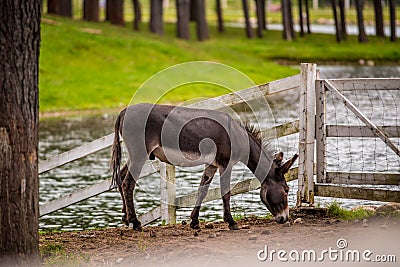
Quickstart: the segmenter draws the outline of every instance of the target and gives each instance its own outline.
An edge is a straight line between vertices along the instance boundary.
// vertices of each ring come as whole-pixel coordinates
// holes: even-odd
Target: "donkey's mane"
[[[263,134],[262,134],[261,130],[254,125],[247,123],[246,124],[245,122],[244,127],[249,135],[250,135],[257,141],[261,144],[265,143],[264,142]]]

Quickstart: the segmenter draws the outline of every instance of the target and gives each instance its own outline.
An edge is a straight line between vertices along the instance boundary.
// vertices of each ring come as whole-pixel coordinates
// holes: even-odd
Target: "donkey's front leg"
[[[222,195],[224,213],[223,217],[224,221],[228,223],[229,225],[229,229],[232,230],[239,230],[238,224],[235,222],[231,214],[230,207],[230,180],[232,168],[232,166],[229,166],[225,169],[220,167],[221,183],[221,197]]]
[[[124,194],[124,198],[125,200],[127,220],[128,224],[132,223],[132,226],[134,230],[136,230],[141,231],[142,229],[141,223],[137,218],[134,206],[133,200],[133,196],[136,183],[137,178],[138,179],[140,172],[140,170],[138,171],[131,168],[130,167],[124,180],[122,185],[122,189]],[[133,171],[133,176],[132,174]]]
[[[200,227],[198,218],[202,202],[207,194],[209,186],[217,169],[217,167],[209,165],[204,171],[198,190],[196,204],[191,214],[191,220],[190,227],[193,229],[199,229]]]

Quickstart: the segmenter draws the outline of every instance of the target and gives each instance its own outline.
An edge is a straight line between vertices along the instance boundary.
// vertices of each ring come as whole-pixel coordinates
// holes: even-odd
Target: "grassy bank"
[[[371,37],[368,44],[359,44],[355,36],[341,44],[336,44],[332,35],[313,34],[289,43],[281,39],[281,32],[267,31],[263,39],[247,40],[242,29],[227,29],[224,34],[219,34],[214,27],[210,27],[210,41],[200,42],[194,40],[186,41],[175,39],[175,26],[167,23],[164,36],[157,36],[147,32],[147,25],[142,25],[144,29],[140,32],[131,31],[131,25],[117,27],[102,23],[89,23],[53,17],[45,18],[55,20],[55,24],[42,23],[42,40],[40,60],[40,112],[116,108],[128,104],[135,90],[152,75],[172,65],[189,61],[206,60],[224,63],[240,70],[257,83],[266,82],[298,73],[298,69],[277,64],[276,60],[286,60],[294,63],[303,62],[341,62],[356,63],[360,58],[371,59],[377,62],[400,62],[400,44]],[[190,88],[181,88],[166,96],[162,102],[179,102],[196,97],[210,97],[228,92],[221,87],[197,86]],[[86,28],[100,30],[102,34],[91,34],[82,30]],[[151,94],[158,94],[156,88]]]

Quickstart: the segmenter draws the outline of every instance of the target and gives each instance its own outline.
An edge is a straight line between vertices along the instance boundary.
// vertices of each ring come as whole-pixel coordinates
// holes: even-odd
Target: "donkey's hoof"
[[[142,225],[138,224],[131,223],[130,222],[129,227],[132,227],[133,230],[138,231],[139,231],[139,232],[143,230]]]
[[[142,231],[143,229],[140,222],[131,222],[130,224],[129,222],[129,227],[132,227],[133,230],[138,231]]]
[[[129,226],[129,223],[127,219],[126,220],[126,216],[122,216],[122,221],[124,225]]]
[[[198,221],[191,221],[190,226],[192,229],[200,229],[200,225]]]
[[[234,224],[230,224],[229,227],[230,230],[239,230],[240,229],[237,223],[232,223]]]

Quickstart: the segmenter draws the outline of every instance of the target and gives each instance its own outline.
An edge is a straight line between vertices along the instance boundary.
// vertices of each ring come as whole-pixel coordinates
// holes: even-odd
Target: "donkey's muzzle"
[[[277,223],[282,224],[288,221],[289,217],[289,209],[287,206],[285,209],[280,212],[275,216],[275,220]]]

